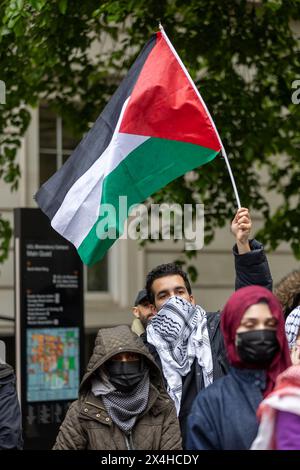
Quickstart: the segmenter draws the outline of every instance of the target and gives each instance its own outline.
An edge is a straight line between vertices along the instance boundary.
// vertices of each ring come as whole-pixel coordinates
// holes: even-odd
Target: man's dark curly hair
[[[152,285],[155,280],[167,276],[174,275],[178,275],[182,277],[184,281],[186,287],[190,296],[192,292],[191,286],[186,272],[183,271],[180,266],[175,263],[168,263],[164,264],[158,266],[148,273],[146,279],[146,284],[145,289],[146,287],[148,297],[150,302],[154,304],[154,296],[152,290]]]

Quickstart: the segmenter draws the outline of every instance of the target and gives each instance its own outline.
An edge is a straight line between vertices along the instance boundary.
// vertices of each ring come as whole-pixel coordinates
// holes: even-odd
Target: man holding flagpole
[[[147,274],[146,287],[149,300],[156,308],[157,313],[147,326],[146,332],[142,337],[161,369],[164,376],[167,390],[174,402],[179,418],[184,446],[186,434],[186,421],[191,409],[194,400],[199,391],[227,373],[229,367],[220,326],[220,312],[208,313],[201,306],[196,304],[187,274],[175,263],[159,265]],[[272,279],[267,260],[262,246],[257,240],[249,240],[252,224],[248,208],[239,208],[232,222],[231,229],[236,241],[233,251],[235,260],[236,280],[235,285],[236,289],[250,285],[259,285],[272,290]]]

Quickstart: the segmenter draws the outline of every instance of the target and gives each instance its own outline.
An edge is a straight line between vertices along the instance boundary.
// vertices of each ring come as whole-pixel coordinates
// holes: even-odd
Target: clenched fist
[[[239,254],[243,254],[247,252],[251,251],[249,243],[249,238],[252,226],[252,223],[249,211],[247,208],[239,208],[231,224],[231,230],[236,239]]]

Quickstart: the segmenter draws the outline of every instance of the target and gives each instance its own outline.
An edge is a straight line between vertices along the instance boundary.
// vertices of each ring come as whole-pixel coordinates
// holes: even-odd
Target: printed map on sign
[[[27,398],[28,402],[59,400],[76,399],[78,394],[79,380],[79,328],[43,328],[39,329],[27,329]]]

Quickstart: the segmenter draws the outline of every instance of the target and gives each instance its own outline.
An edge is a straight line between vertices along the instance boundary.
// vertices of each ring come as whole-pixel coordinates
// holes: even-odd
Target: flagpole
[[[223,157],[224,157],[231,181],[237,203],[238,209],[242,208],[241,207],[240,199],[235,181],[229,161],[228,157],[217,129],[207,107],[200,94],[197,88],[185,66],[179,56],[171,42],[168,37],[160,21],[159,23],[159,28],[161,32],[165,38],[170,48],[174,54],[177,58],[183,70],[187,76],[190,81],[200,100],[210,119],[212,125],[218,137],[221,147],[221,152]]]
[[[232,171],[229,161],[229,160],[224,147],[222,143],[222,156],[224,157],[229,174],[233,188],[235,196],[237,203],[238,209],[242,208],[241,207],[240,199],[234,177]]]

